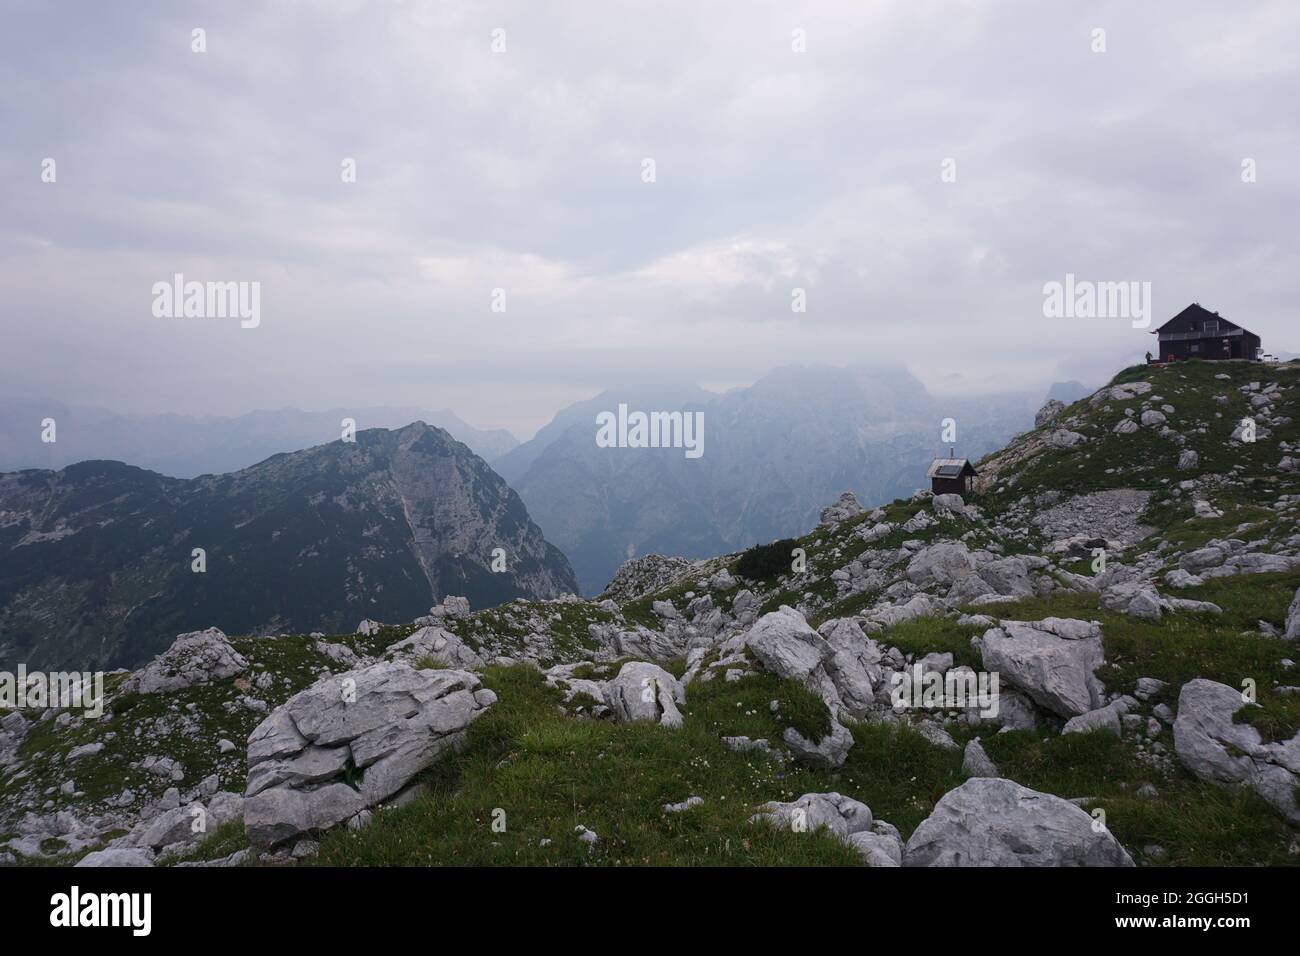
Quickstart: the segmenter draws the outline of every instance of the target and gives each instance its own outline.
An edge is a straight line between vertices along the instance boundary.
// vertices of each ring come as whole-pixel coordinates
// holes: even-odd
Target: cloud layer
[[[1100,281],[1151,281],[1157,322],[1195,299],[1262,334],[1266,348],[1300,350],[1291,284],[1300,267],[1296,236],[1300,8],[1294,4],[957,2],[484,3],[56,4],[18,0],[0,37],[0,251],[3,390],[125,410],[231,414],[262,406],[450,405],[476,425],[509,427],[526,436],[560,405],[626,380],[690,381],[727,388],[789,361],[902,362],[938,391],[1032,389],[1064,377],[1101,378],[1151,345],[1124,320],[1045,320],[1042,285],[1071,273]],[[180,271],[188,278],[261,282],[262,322],[255,330],[221,319],[155,319],[149,289]],[[807,312],[791,312],[792,289],[806,290]],[[206,30],[206,53],[191,52],[192,29]],[[45,157],[57,161],[57,182],[40,181]],[[1256,161],[1257,182],[1241,182],[1245,158]],[[356,183],[340,180],[346,158],[356,160]],[[956,182],[941,181],[943,160],[955,160]],[[493,289],[505,290],[506,312],[492,311]],[[1093,52],[1095,28],[1105,29],[1106,52]]]

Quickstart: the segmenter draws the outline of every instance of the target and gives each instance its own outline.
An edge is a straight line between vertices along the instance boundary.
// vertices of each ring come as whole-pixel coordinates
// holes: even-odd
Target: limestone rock
[[[1075,805],[1054,795],[1037,792],[1005,779],[976,776],[943,796],[930,816],[918,826],[905,846],[903,864],[909,866],[1134,866],[1131,857],[1107,830],[1093,831],[1093,817]]]
[[[169,649],[124,681],[120,692],[149,694],[174,691],[199,684],[232,677],[245,671],[248,666],[247,660],[234,650],[225,634],[216,627],[179,635]]]
[[[977,736],[968,742],[963,753],[962,772],[969,777],[1000,777],[1001,774],[996,764],[988,755]]]
[[[1103,687],[1094,672],[1104,661],[1100,626],[1088,622],[1070,619],[1048,618],[1038,622],[1003,621],[1000,627],[987,632],[978,640],[985,670],[999,673],[1002,679],[1021,689],[1038,705],[1067,718],[1088,712],[1102,705]]]
[[[462,743],[466,727],[496,700],[472,673],[455,670],[416,670],[403,662],[385,662],[321,679],[274,710],[251,734],[248,741],[249,771],[244,811],[247,834],[254,846],[266,847],[339,824],[400,792],[416,774]]]
[[[1175,753],[1188,770],[1202,779],[1247,785],[1255,789],[1284,816],[1293,823],[1300,823],[1300,806],[1295,798],[1300,783],[1300,749],[1300,733],[1285,743],[1264,744],[1258,730],[1249,723],[1234,723],[1234,714],[1246,705],[1239,690],[1217,682],[1198,678],[1184,684],[1180,692],[1174,730]]]
[[[820,518],[820,524],[826,526],[832,526],[863,513],[864,509],[858,501],[852,491],[844,491],[834,504],[822,510]]]
[[[633,661],[624,664],[616,677],[605,686],[605,701],[616,719],[626,721],[652,721],[671,728],[680,727],[684,719],[678,707],[685,704],[685,692],[680,682],[661,667],[652,663]]]

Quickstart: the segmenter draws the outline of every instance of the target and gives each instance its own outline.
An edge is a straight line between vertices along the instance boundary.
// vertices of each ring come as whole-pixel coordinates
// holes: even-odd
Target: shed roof
[[[1233,329],[1241,329],[1250,332],[1241,326],[1222,316],[1218,313],[1207,309],[1197,303],[1193,303],[1159,326],[1152,333],[1158,333],[1173,324],[1185,321],[1195,324],[1199,328],[1207,320],[1216,320],[1219,324],[1220,330]]]
[[[976,470],[966,458],[936,458],[930,466],[927,472],[927,478],[955,478],[966,474],[977,475]]]

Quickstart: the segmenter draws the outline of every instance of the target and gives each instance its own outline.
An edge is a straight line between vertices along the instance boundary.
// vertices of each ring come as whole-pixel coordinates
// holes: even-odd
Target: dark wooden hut
[[[931,489],[934,494],[952,494],[967,495],[973,491],[973,481],[977,474],[976,470],[967,459],[950,457],[951,458],[935,458],[927,472],[927,476],[931,481]]]
[[[1259,336],[1211,311],[1193,303],[1151,333],[1158,335],[1159,347],[1158,361],[1164,362],[1194,359],[1213,360],[1236,359],[1257,360],[1261,352],[1261,340]]]

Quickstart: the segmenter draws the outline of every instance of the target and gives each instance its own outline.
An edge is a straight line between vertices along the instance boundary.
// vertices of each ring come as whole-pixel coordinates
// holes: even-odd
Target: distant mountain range
[[[1033,415],[1045,399],[1041,392],[953,398],[936,398],[904,368],[851,369],[829,366],[791,366],[775,370],[754,384],[719,395],[696,388],[618,388],[564,409],[532,439],[498,458],[492,466],[517,490],[548,539],[565,551],[575,568],[584,594],[598,593],[628,557],[655,552],[696,559],[799,533],[816,522],[821,509],[841,491],[853,490],[863,502],[884,503],[923,487],[929,461],[950,446],[973,460],[1033,426]],[[704,455],[688,460],[680,448],[601,448],[595,442],[597,413],[616,410],[620,403],[645,411],[696,410],[704,411]],[[1061,383],[1052,390],[1069,402],[1088,393],[1079,383]],[[956,442],[944,443],[941,423],[947,418],[956,419]]]
[[[87,461],[58,471],[32,470],[0,475],[0,660],[48,668],[88,669],[136,665],[167,647],[178,633],[215,625],[231,633],[350,632],[364,617],[407,622],[447,595],[464,595],[478,608],[521,597],[548,598],[576,591],[577,583],[566,557],[546,541],[518,496],[477,455],[442,429],[417,422],[397,430],[370,429],[357,432],[356,438],[280,455],[234,473],[179,480],[119,462]],[[194,548],[204,549],[205,571],[193,571]],[[493,570],[493,550],[501,548],[505,571]]]
[[[476,430],[452,413],[395,407],[307,412],[287,408],[224,418],[121,414],[48,402],[0,400],[0,471],[40,466],[44,471],[0,478],[0,648],[49,660],[71,647],[72,662],[100,641],[100,660],[132,660],[140,642],[127,631],[146,621],[167,633],[217,622],[235,629],[343,627],[353,616],[419,614],[438,596],[465,593],[476,607],[520,594],[598,593],[626,559],[649,553],[705,557],[800,533],[839,492],[852,489],[864,503],[884,503],[921,487],[930,458],[951,448],[974,460],[1029,427],[1045,396],[1038,392],[937,398],[904,368],[789,367],[774,370],[751,386],[720,394],[692,386],[638,386],[613,389],[562,410],[530,440],[520,445],[508,432]],[[623,404],[634,411],[704,413],[703,456],[689,459],[680,448],[599,447],[596,417]],[[536,579],[527,568],[488,577],[445,567],[444,538],[486,560],[481,542],[504,536],[548,571]],[[262,582],[242,581],[240,596],[214,588],[212,575],[172,578],[200,536],[235,563],[224,582],[255,568]],[[440,514],[432,560],[419,538],[418,508]],[[422,436],[419,454],[383,438],[374,425]],[[1079,382],[1062,382],[1048,392],[1067,404],[1089,392]],[[338,442],[342,418],[356,419],[358,443]],[[41,421],[56,419],[57,442],[41,443]],[[418,482],[393,476],[415,462],[427,471]],[[942,421],[956,420],[956,441],[943,441]],[[268,527],[277,533],[274,546],[258,540]],[[421,416],[433,417],[427,425],[400,427]]]
[[[274,454],[305,449],[341,438],[343,418],[353,418],[357,429],[398,428],[419,420],[440,428],[490,462],[518,445],[518,440],[505,429],[481,430],[469,425],[450,410],[430,411],[415,407],[370,407],[309,412],[291,408],[255,411],[235,417],[194,417],[170,414],[130,415],[99,409],[37,400],[0,399],[0,472],[31,468],[58,469],[77,462],[102,459],[126,462],[167,476],[184,478],[235,471],[262,461]],[[42,421],[48,418],[55,420],[55,442],[42,442]]]

